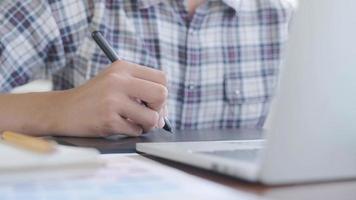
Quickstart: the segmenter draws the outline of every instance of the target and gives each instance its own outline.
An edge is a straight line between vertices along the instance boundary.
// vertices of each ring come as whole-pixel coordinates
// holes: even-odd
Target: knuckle
[[[123,74],[115,72],[111,72],[109,73],[108,74],[106,80],[109,87],[115,86],[115,89],[117,89],[116,85],[117,86],[125,86],[129,84],[130,84],[130,80],[129,76],[127,76]]]
[[[144,129],[140,126],[135,124],[131,119],[124,119],[124,121],[126,120],[127,122],[127,127],[126,125],[123,131],[126,135],[133,136],[140,136],[142,134],[143,130]]]
[[[167,77],[165,73],[166,72],[161,71],[157,71],[157,75],[161,83],[166,86],[167,84]]]
[[[167,88],[161,85],[157,87],[156,92],[156,98],[158,99],[155,99],[159,102],[163,102],[161,103],[165,102],[166,99],[168,95],[168,91]]]
[[[159,114],[156,112],[152,111],[151,113],[150,111],[150,114],[146,122],[147,124],[147,128],[145,129],[151,129],[156,126],[156,125],[158,122],[159,118]]]

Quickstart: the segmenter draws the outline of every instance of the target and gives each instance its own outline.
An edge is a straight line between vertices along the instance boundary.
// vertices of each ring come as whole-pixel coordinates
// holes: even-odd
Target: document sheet
[[[2,200],[23,199],[63,199],[67,200],[78,199],[87,199],[113,200],[121,199],[130,200],[143,199],[147,200],[152,199],[156,200],[163,199],[175,200],[176,199],[237,199],[259,199],[259,197],[240,191],[235,190],[213,182],[200,178],[194,176],[143,157],[136,154],[122,155],[113,154],[109,155],[100,155],[106,164],[102,167],[90,170],[81,170],[79,169],[51,171],[38,173],[12,175],[5,178],[0,178],[0,192]]]

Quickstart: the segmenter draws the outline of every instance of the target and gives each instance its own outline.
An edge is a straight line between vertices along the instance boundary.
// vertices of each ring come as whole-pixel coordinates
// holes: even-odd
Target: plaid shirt
[[[276,86],[283,47],[288,37],[288,26],[293,10],[290,0],[208,0],[196,10],[193,18],[189,20],[183,0],[88,0],[84,1],[72,0],[5,0],[0,2],[0,90],[5,92],[36,78],[52,77],[55,89],[66,89],[78,86],[97,74],[111,63],[108,59],[90,38],[90,31],[100,29],[122,58],[132,62],[162,70],[167,74],[169,95],[168,103],[169,117],[176,129],[184,129],[261,127],[265,120]]]

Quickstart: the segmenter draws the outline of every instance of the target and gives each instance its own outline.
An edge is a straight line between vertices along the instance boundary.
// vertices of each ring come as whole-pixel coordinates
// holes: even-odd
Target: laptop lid
[[[270,123],[271,128],[267,136],[268,140],[261,175],[262,181],[268,183],[288,183],[348,178],[356,177],[356,37],[356,0],[300,0],[298,11],[295,16],[291,34],[286,62],[282,70],[279,93],[274,103],[273,114]]]

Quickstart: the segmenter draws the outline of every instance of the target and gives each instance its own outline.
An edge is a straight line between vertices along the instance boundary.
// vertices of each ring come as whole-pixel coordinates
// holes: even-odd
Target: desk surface
[[[103,138],[90,138],[68,137],[53,137],[56,141],[62,144],[86,147],[92,147],[98,149],[102,153],[131,153],[135,152],[135,147],[136,143],[153,142],[168,142],[191,141],[202,141],[225,140],[255,139],[262,139],[263,130],[244,129],[239,130],[210,130],[188,131],[177,131],[173,134],[167,132],[163,130],[157,130],[153,132],[148,133],[140,137],[123,137],[119,139],[115,140],[111,140]]]
[[[356,180],[320,183],[306,184],[279,186],[269,187],[258,184],[250,183],[241,180],[218,174],[214,173],[210,171],[200,169],[182,164],[162,159],[156,157],[148,156],[144,155],[144,156],[163,164],[167,165],[186,172],[190,174],[210,180],[224,185],[240,191],[251,193],[263,198],[261,199],[282,200],[352,200],[356,199]]]
[[[262,185],[247,183],[243,181],[218,174],[209,171],[203,170],[174,162],[150,156],[145,156],[164,164],[181,170],[194,175],[214,181],[233,188],[239,190],[250,192],[262,197],[267,197],[267,199],[286,200],[316,200],[320,199],[327,200],[331,199],[346,200],[356,199],[356,180],[352,181],[322,183],[298,185],[293,185],[278,187],[267,187]],[[151,132],[141,137],[135,138],[122,138],[118,140],[111,140],[95,138],[56,137],[55,140],[61,143],[79,146],[92,147],[99,149],[103,153],[120,153],[135,152],[135,144],[139,142],[164,142],[187,141],[231,140],[246,139],[261,139],[263,134],[261,130],[203,130],[199,131],[190,131],[178,132],[172,134],[162,131]]]

